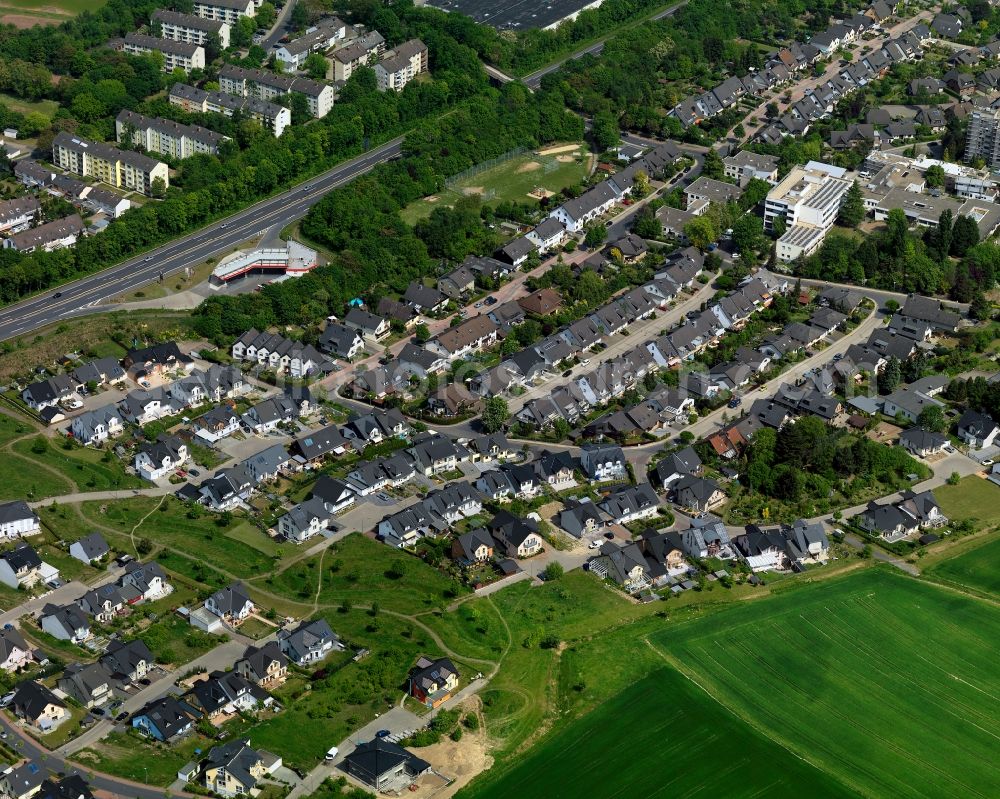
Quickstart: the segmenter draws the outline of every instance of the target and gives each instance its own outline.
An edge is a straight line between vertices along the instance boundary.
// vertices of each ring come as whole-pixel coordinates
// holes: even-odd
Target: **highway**
[[[543,77],[557,70],[568,61],[577,59],[587,55],[599,55],[602,51],[607,40],[620,31],[620,29],[596,42],[536,71],[524,76],[522,82],[530,88],[535,89],[539,88]],[[659,20],[675,13],[677,9],[686,4],[687,0],[683,0],[650,17],[642,20],[638,24],[645,22]]]
[[[230,252],[241,243],[257,236],[269,228],[284,226],[301,217],[329,191],[352,180],[400,154],[403,136],[391,141],[286,191],[136,258],[0,310],[0,341],[16,337],[56,322],[106,309],[95,307],[108,298],[137,289],[157,280],[161,273],[166,276],[202,262],[211,257]]]

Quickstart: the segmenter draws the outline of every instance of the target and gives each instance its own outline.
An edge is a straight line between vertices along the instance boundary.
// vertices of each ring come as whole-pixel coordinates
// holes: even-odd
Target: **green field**
[[[0,22],[16,24],[20,27],[29,27],[34,24],[58,24],[86,10],[94,11],[104,4],[105,0],[0,0]]]
[[[958,521],[972,518],[984,525],[1000,524],[1000,486],[973,474],[962,479],[955,485],[944,485],[934,489],[934,494],[940,505],[943,513],[949,518]]]
[[[43,100],[32,102],[0,92],[0,105],[4,105],[11,110],[23,114],[37,112],[51,120],[58,109],[58,102],[51,100]],[[10,3],[5,0],[0,0],[0,15],[7,13]],[[24,13],[22,10],[14,13]]]
[[[737,797],[841,797],[854,795],[835,781],[739,721],[673,669],[662,668],[622,692],[589,715],[568,726],[536,748],[498,782],[460,793],[458,797],[540,799],[551,797],[690,797],[694,796]]]
[[[504,201],[525,202],[537,201],[537,197],[532,197],[528,194],[539,187],[557,193],[564,188],[581,182],[589,173],[590,158],[585,145],[581,144],[578,150],[543,156],[533,152],[524,153],[484,171],[455,181],[439,194],[412,203],[401,212],[402,219],[411,225],[429,215],[434,208],[444,205],[451,206],[461,196],[480,194],[485,204],[496,204]],[[566,160],[575,153],[573,160]]]
[[[994,597],[1000,598],[1000,536],[994,533],[981,544],[976,544],[963,550],[960,554],[935,564],[925,572],[930,578],[983,592]]]
[[[864,795],[889,797],[1000,796],[1000,770],[994,757],[1000,726],[1000,676],[995,669],[996,644],[1000,637],[1000,612],[994,606],[878,568],[796,590],[767,601],[735,606],[698,621],[669,628],[650,638],[672,663],[736,715],[754,724],[766,735]]]

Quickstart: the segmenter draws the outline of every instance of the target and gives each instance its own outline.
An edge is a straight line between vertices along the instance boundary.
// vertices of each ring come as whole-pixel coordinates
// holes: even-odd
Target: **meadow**
[[[893,573],[887,567],[868,570],[779,595],[766,601],[734,606],[701,620],[669,627],[649,639],[663,657],[741,719],[858,792],[870,796],[901,797],[952,796],[983,797],[1000,795],[1000,770],[994,756],[1000,721],[1000,676],[993,667],[1000,638],[1000,611],[989,604]]]
[[[972,519],[983,525],[991,525],[1000,524],[1000,487],[976,475],[971,475],[961,479],[956,485],[944,485],[934,489],[934,494],[940,505],[943,513],[951,519],[958,521]]]
[[[95,10],[104,4],[104,0],[0,0],[0,22],[17,25],[19,27],[29,27],[35,24],[58,24],[86,10]]]
[[[672,668],[661,668],[607,701],[596,710],[561,730],[535,749],[499,780],[458,794],[459,798],[495,799],[517,795],[520,799],[546,799],[550,797],[615,796],[634,795],[648,798],[688,796],[749,797],[845,797],[855,795],[829,777],[742,723]]]

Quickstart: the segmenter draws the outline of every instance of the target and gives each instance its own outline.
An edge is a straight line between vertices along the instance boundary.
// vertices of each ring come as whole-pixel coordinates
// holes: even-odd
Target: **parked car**
[[[727,408],[733,409],[738,407],[742,404],[742,399],[738,397],[733,397],[727,404]]]
[[[328,750],[325,756],[325,760],[329,762],[335,760],[339,753],[338,747],[334,746]]]
[[[387,729],[383,729],[375,732],[375,737],[380,739],[385,738],[391,735],[391,731]]]

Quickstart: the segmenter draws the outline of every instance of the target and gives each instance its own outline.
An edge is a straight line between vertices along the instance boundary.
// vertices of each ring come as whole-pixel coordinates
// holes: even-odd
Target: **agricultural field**
[[[969,546],[962,547],[961,552],[933,565],[924,572],[929,578],[975,591],[979,591],[995,598],[1000,598],[1000,536],[994,533],[982,541],[969,540]]]
[[[444,191],[411,204],[401,211],[402,218],[411,225],[428,216],[435,207],[452,205],[459,197],[480,194],[484,203],[493,205],[507,201],[522,203],[540,200],[565,188],[579,183],[590,174],[593,158],[583,144],[569,144],[517,155],[490,168],[450,181]]]
[[[963,477],[956,485],[944,485],[934,489],[934,494],[940,505],[943,513],[950,519],[958,521],[969,519],[974,520],[983,526],[1000,525],[1000,487],[989,481],[975,475]]]
[[[522,799],[541,799],[558,796],[612,796],[635,795],[649,798],[703,795],[725,797],[845,797],[855,795],[828,776],[741,722],[672,668],[661,668],[607,701],[596,710],[568,726],[537,747],[501,778],[459,794],[460,799],[498,799],[515,795]]]
[[[85,10],[95,10],[104,4],[104,0],[0,0],[0,23],[9,24],[22,28],[31,27],[36,24],[47,25],[55,25],[73,17]]]
[[[883,566],[806,587],[763,601],[734,606],[704,619],[670,627],[649,638],[664,658],[735,715],[753,724],[764,734],[862,795],[892,797],[956,796],[981,797],[1000,795],[1000,774],[993,755],[1000,722],[1000,677],[992,666],[1000,633],[1000,611],[989,604],[899,575]]]

